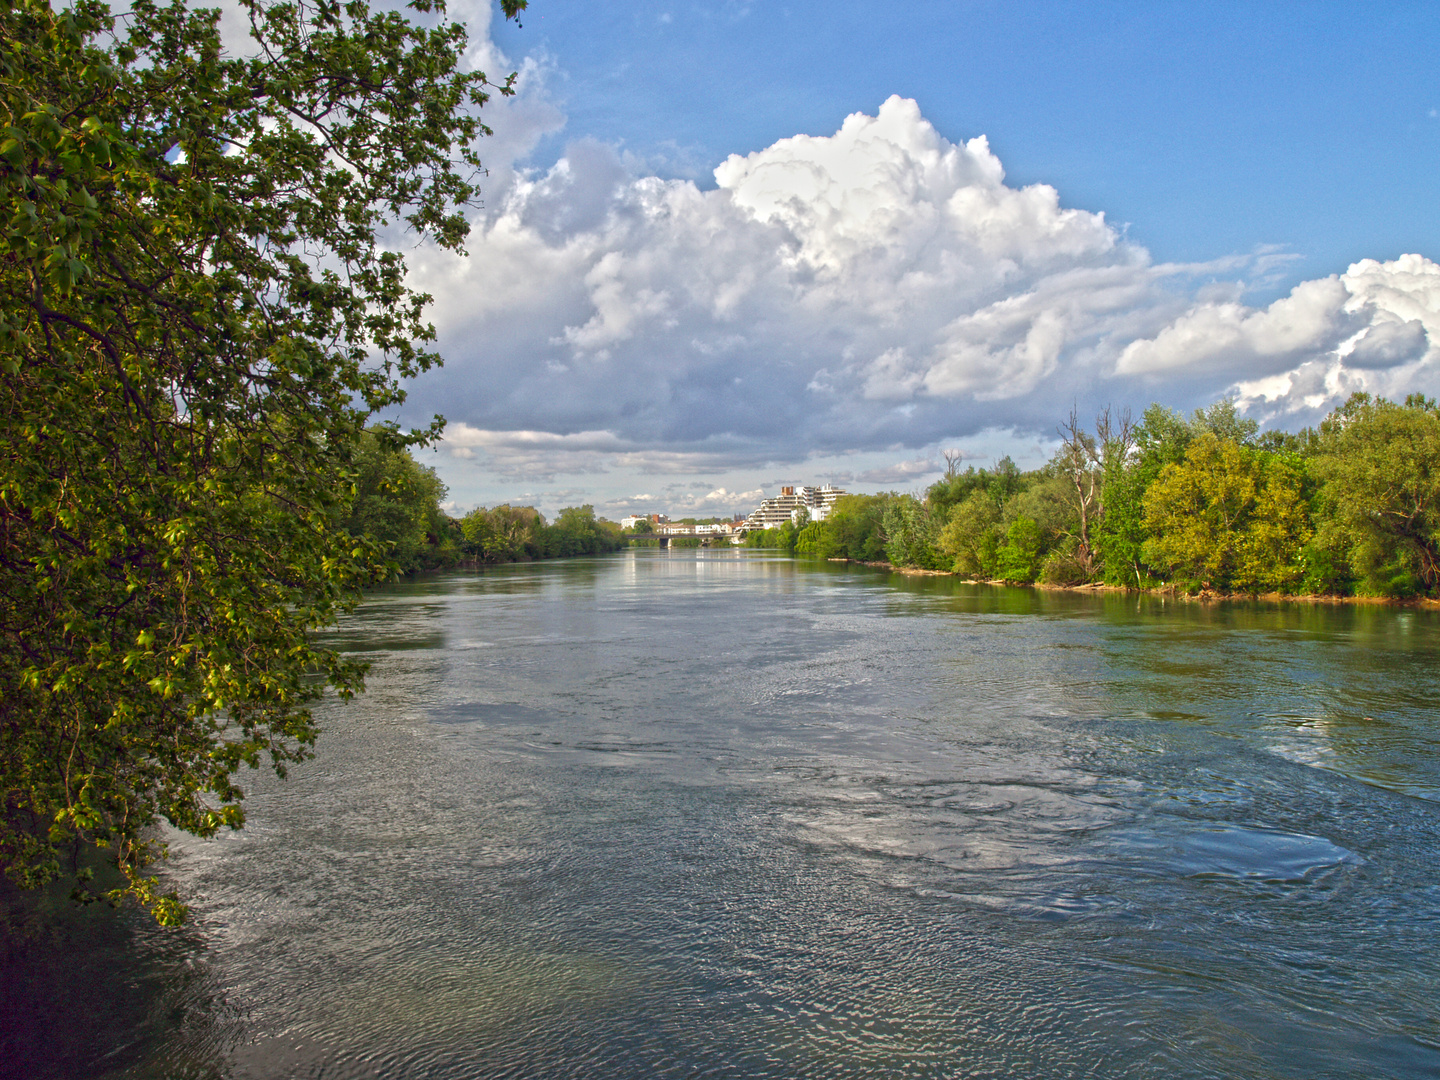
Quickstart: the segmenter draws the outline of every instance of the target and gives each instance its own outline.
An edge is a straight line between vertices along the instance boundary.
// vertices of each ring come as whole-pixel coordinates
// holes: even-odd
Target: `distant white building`
[[[803,510],[810,521],[824,521],[836,500],[848,492],[829,484],[819,487],[802,486],[798,488],[791,486],[782,487],[779,496],[766,500],[744,520],[746,530],[776,528],[788,521],[797,523]]]
[[[640,522],[648,521],[657,526],[670,522],[668,516],[661,514],[652,514],[648,515],[632,515],[622,518],[620,522],[622,529],[630,529]]]
[[[660,537],[708,537],[712,538],[731,537],[734,527],[731,522],[713,523],[685,524],[680,523],[668,524],[659,524],[654,527],[654,534]]]
[[[817,488],[807,488],[806,490],[814,493],[813,502],[809,509],[811,521],[821,521],[825,520],[836,501],[842,496],[848,494],[844,490],[827,483]]]

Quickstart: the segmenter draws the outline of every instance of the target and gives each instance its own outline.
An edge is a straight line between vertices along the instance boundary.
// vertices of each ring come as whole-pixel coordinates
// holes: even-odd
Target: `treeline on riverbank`
[[[1106,410],[1087,431],[1073,414],[1060,428],[1062,447],[1043,468],[1022,472],[1007,458],[989,468],[952,469],[921,496],[893,493],[844,496],[825,519],[750,535],[746,543],[808,555],[952,572],[976,579],[1061,585],[1107,584],[1139,588],[1174,587],[1191,594],[1202,591],[1404,598],[1440,595],[1440,412],[1433,400],[1413,394],[1402,404],[1357,394],[1314,429],[1259,432],[1256,421],[1239,416],[1232,401],[1222,401],[1187,417],[1156,404],[1137,422]]]
[[[596,518],[591,505],[562,509],[553,524],[531,506],[479,508],[456,520],[440,508],[448,492],[433,468],[418,463],[406,449],[389,447],[373,436],[366,436],[354,462],[354,492],[343,527],[352,535],[376,542],[395,573],[402,575],[483,564],[554,558],[610,552],[624,546],[619,524]]]

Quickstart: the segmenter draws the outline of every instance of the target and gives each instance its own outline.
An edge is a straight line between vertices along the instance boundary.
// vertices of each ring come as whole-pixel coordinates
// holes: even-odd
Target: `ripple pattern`
[[[429,579],[384,590],[336,631],[333,641],[374,661],[367,695],[324,712],[320,754],[283,782],[253,774],[246,830],[207,842],[176,836],[168,876],[194,903],[194,925],[170,935],[135,919],[49,911],[48,935],[11,945],[5,960],[7,1020],[44,1014],[52,1039],[12,1037],[7,1067],[27,1076],[263,1078],[948,1077],[1431,1077],[1440,1074],[1440,713],[1440,621],[1425,611],[1196,604],[988,588],[733,552],[636,551],[609,558]]]

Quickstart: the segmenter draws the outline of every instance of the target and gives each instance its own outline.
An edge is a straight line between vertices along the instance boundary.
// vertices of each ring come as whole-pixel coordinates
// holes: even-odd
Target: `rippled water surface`
[[[648,550],[588,561],[514,566],[391,587],[349,619],[335,637],[374,662],[365,697],[325,708],[319,755],[285,781],[249,776],[248,827],[209,843],[179,837],[168,875],[193,904],[193,924],[174,934],[132,915],[59,912],[51,929],[7,960],[8,1065],[17,1075],[145,1077],[1434,1077],[1440,1074],[1440,624],[1434,611],[1185,602],[996,589],[734,552]]]

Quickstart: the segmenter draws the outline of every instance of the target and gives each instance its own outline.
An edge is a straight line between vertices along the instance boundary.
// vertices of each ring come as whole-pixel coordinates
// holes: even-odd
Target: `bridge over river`
[[[657,541],[660,548],[668,548],[673,540],[700,540],[700,546],[709,547],[718,544],[729,544],[733,537],[742,536],[746,530],[740,529],[732,533],[660,532],[630,535],[625,538],[633,545],[638,541]]]

